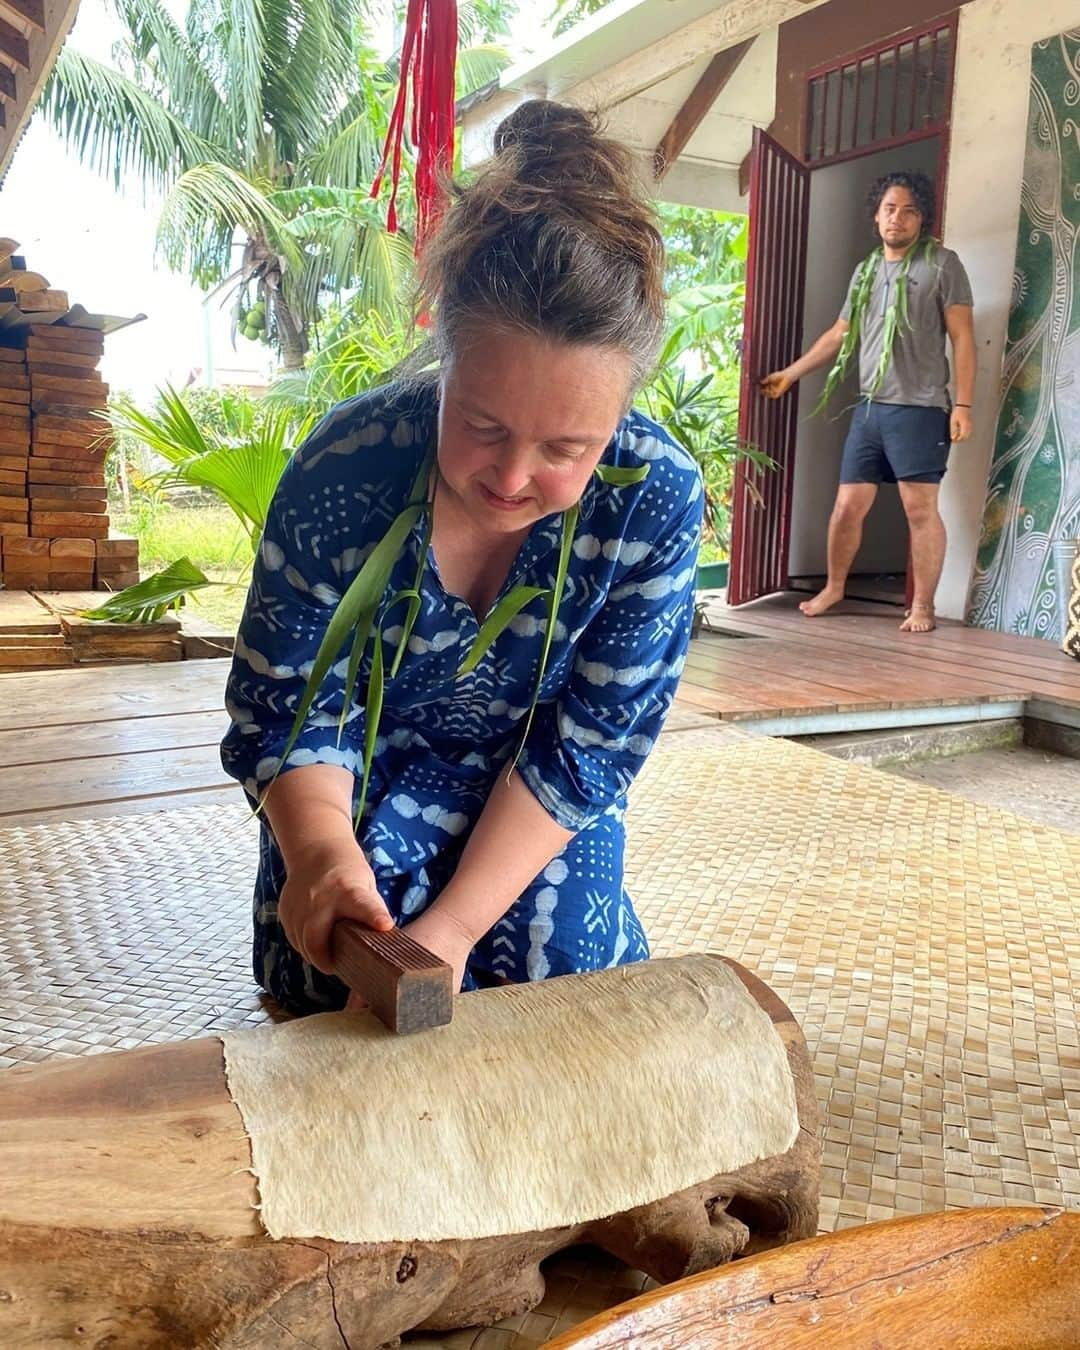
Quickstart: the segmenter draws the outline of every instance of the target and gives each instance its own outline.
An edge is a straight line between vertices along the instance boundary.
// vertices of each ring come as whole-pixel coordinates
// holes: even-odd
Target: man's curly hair
[[[899,185],[911,192],[922,215],[922,234],[930,233],[934,225],[936,210],[936,195],[933,183],[926,174],[916,171],[894,171],[878,178],[871,187],[865,200],[869,219],[872,226],[882,200],[889,188]]]

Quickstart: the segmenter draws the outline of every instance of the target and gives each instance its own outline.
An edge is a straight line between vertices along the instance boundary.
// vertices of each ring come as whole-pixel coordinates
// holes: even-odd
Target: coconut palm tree
[[[287,371],[301,368],[323,295],[363,291],[367,305],[386,313],[397,306],[412,247],[407,235],[388,235],[368,189],[377,167],[398,72],[396,59],[383,60],[371,42],[380,20],[380,0],[191,0],[185,19],[177,21],[167,0],[114,0],[123,31],[109,66],[67,46],[60,54],[41,103],[43,114],[81,159],[121,185],[133,181],[164,195],[158,231],[159,250],[167,264],[207,290],[220,287],[234,294],[237,321],[249,336],[263,336],[277,348]],[[474,45],[460,55],[459,82],[473,87],[493,77],[509,58],[490,38],[499,13],[482,0],[464,0],[461,31]]]

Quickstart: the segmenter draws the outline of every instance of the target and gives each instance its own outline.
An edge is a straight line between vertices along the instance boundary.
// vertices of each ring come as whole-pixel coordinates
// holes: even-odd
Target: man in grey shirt
[[[861,542],[863,522],[882,482],[896,482],[910,528],[914,589],[911,609],[900,629],[918,634],[935,628],[934,599],[945,556],[946,536],[938,508],[939,487],[946,468],[951,443],[969,439],[976,363],[970,283],[957,256],[926,234],[935,215],[934,190],[922,173],[894,172],[875,182],[867,203],[881,247],[855,270],[838,320],[798,361],[761,381],[762,392],[771,399],[783,396],[804,374],[837,360],[850,329],[856,324],[861,397],[844,447],[839,487],[828,533],[828,576],[825,588],[799,608],[811,618],[824,613],[843,598],[847,576]],[[951,399],[946,336],[952,344],[956,397]]]

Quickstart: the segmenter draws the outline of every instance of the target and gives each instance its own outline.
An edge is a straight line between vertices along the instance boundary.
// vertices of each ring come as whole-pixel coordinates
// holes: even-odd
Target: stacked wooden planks
[[[108,538],[97,540],[95,554],[95,584],[98,590],[118,591],[137,583],[140,579],[139,570],[138,540],[133,537],[112,535]]]
[[[107,538],[109,528],[104,471],[108,427],[99,414],[106,407],[109,391],[96,369],[104,348],[103,334],[54,326],[31,325],[26,348],[32,419],[28,487],[31,537],[91,541]],[[95,551],[93,547],[67,555],[73,560],[79,558],[83,590],[93,585]]]
[[[0,592],[0,671],[23,671],[33,669],[49,669],[73,665],[75,658],[58,617],[30,595],[16,591]]]
[[[27,481],[31,439],[30,380],[23,352],[0,347],[0,541],[27,536],[29,532],[29,512],[27,492]]]
[[[39,273],[27,270],[24,258],[19,255],[17,241],[7,238],[0,238],[0,326],[15,326],[25,321],[24,316],[30,319],[39,316],[47,321],[52,317],[67,312],[70,306],[67,293],[50,287],[48,280]]]
[[[101,332],[58,324],[31,323],[10,338],[19,346],[0,346],[0,574],[6,587],[62,590],[121,589],[138,581],[138,544],[133,538],[110,538],[104,463],[111,436],[102,415],[109,392],[97,369],[105,341]]]
[[[66,660],[55,664],[128,664],[148,662],[177,661],[184,659],[183,641],[180,620],[172,614],[152,623],[140,624],[104,622],[83,617],[82,611],[93,608],[101,602],[101,595],[92,591],[76,592],[36,591],[32,599],[42,615],[56,624],[67,653]]]

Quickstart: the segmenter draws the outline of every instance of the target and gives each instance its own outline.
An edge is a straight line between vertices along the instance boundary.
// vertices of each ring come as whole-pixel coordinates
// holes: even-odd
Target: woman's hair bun
[[[499,123],[494,138],[494,156],[468,181],[456,184],[438,230],[426,242],[420,258],[420,304],[435,315],[435,332],[444,355],[453,352],[465,324],[480,324],[540,334],[553,341],[610,346],[631,354],[634,382],[642,380],[658,350],[664,324],[663,245],[652,204],[646,197],[631,151],[603,133],[598,117],[586,110],[545,100],[526,100]]]
[[[596,119],[582,109],[541,99],[533,99],[520,104],[498,126],[494,134],[494,150],[497,155],[504,153],[512,147],[517,147],[527,155],[534,152],[551,153],[575,146],[580,150],[582,138],[589,139],[595,136],[597,129]]]

